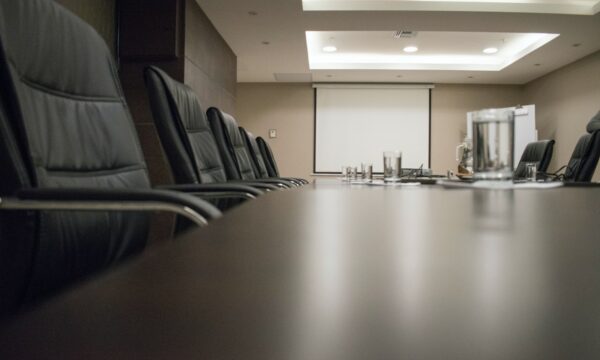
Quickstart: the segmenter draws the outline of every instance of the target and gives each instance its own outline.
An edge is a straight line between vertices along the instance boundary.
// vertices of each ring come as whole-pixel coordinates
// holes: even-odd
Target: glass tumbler
[[[401,165],[402,157],[402,151],[385,151],[383,155],[384,165],[383,167],[384,171],[384,182],[395,182],[400,180]]]
[[[373,165],[370,163],[362,163],[361,166],[361,176],[363,181],[367,182],[371,182],[373,179],[373,173],[372,175]]]
[[[525,165],[525,178],[527,181],[534,182],[537,180],[537,163],[535,162],[527,162]]]

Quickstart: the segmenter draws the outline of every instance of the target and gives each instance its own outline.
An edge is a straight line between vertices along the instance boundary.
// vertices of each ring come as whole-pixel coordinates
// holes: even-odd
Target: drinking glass
[[[349,179],[350,181],[354,181],[357,180],[357,173],[358,171],[356,166],[349,168]]]
[[[488,109],[474,113],[473,122],[473,143],[474,153],[473,164],[474,178],[480,180],[507,180],[512,179],[513,173],[514,126],[514,111],[509,109]]]
[[[394,182],[400,180],[400,176],[402,155],[401,151],[385,151],[383,155],[384,159],[384,182]]]
[[[527,181],[534,182],[537,180],[537,163],[535,162],[529,162],[525,163],[525,178]]]
[[[344,166],[341,167],[341,177],[343,181],[347,181],[349,176],[349,167],[348,167],[344,165]]]
[[[362,163],[361,166],[361,176],[362,180],[366,182],[370,182],[373,180],[373,176],[372,171],[373,167],[372,163]]]

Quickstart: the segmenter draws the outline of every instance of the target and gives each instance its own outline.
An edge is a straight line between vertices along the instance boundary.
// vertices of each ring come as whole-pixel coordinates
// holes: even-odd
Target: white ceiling
[[[498,12],[539,13],[585,15],[592,15],[600,12],[600,1],[596,0],[302,0],[304,11],[453,11]]]
[[[574,15],[512,12],[416,11],[303,11],[302,0],[196,0],[238,57],[238,82],[266,82],[285,81],[345,82],[407,82],[523,84],[594,52],[600,50],[600,15]],[[452,32],[465,38],[478,37],[484,42],[501,34],[530,33],[561,34],[552,41],[498,71],[453,70],[351,69],[328,69],[310,70],[306,36],[307,31],[332,32],[351,34],[361,33],[367,38],[363,43],[363,50],[378,45],[367,39],[376,34],[391,33],[398,30],[409,30],[421,33],[436,32]],[[495,4],[504,2],[514,6],[524,3],[547,6],[570,3],[598,10],[598,1],[581,0],[575,1],[541,0],[490,0]],[[373,0],[339,1],[334,3],[371,3],[375,5],[385,3],[434,3],[428,0],[415,0],[409,1],[393,0],[381,1]],[[360,41],[351,41],[353,52],[360,50]],[[465,48],[465,44],[456,40],[456,52]],[[448,53],[450,43],[434,51]],[[463,4],[474,1],[463,0],[459,4]],[[451,3],[439,0],[435,3]]]
[[[306,34],[310,69],[333,70],[456,70],[499,71],[503,69],[556,38],[557,34],[475,32],[450,32],[446,31],[410,33],[409,37],[395,37],[395,32],[387,31],[318,31],[310,31]],[[414,47],[419,50],[413,53],[406,53],[403,49],[407,47]],[[482,50],[491,48],[498,49],[497,53],[485,54]],[[337,49],[335,52],[327,52],[328,46]]]

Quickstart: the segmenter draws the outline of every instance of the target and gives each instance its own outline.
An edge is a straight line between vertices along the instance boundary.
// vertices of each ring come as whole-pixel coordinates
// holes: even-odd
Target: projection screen
[[[315,148],[314,173],[339,173],[342,166],[359,166],[361,162],[372,162],[374,172],[382,172],[382,153],[387,150],[401,150],[403,155],[402,168],[430,168],[430,92],[432,85],[341,85],[315,85]]]

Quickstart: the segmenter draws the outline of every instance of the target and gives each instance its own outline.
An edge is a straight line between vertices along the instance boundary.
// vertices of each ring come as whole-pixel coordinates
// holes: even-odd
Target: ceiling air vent
[[[401,31],[396,31],[393,36],[395,39],[406,38],[412,38],[416,37],[418,32],[414,31],[403,30]]]

